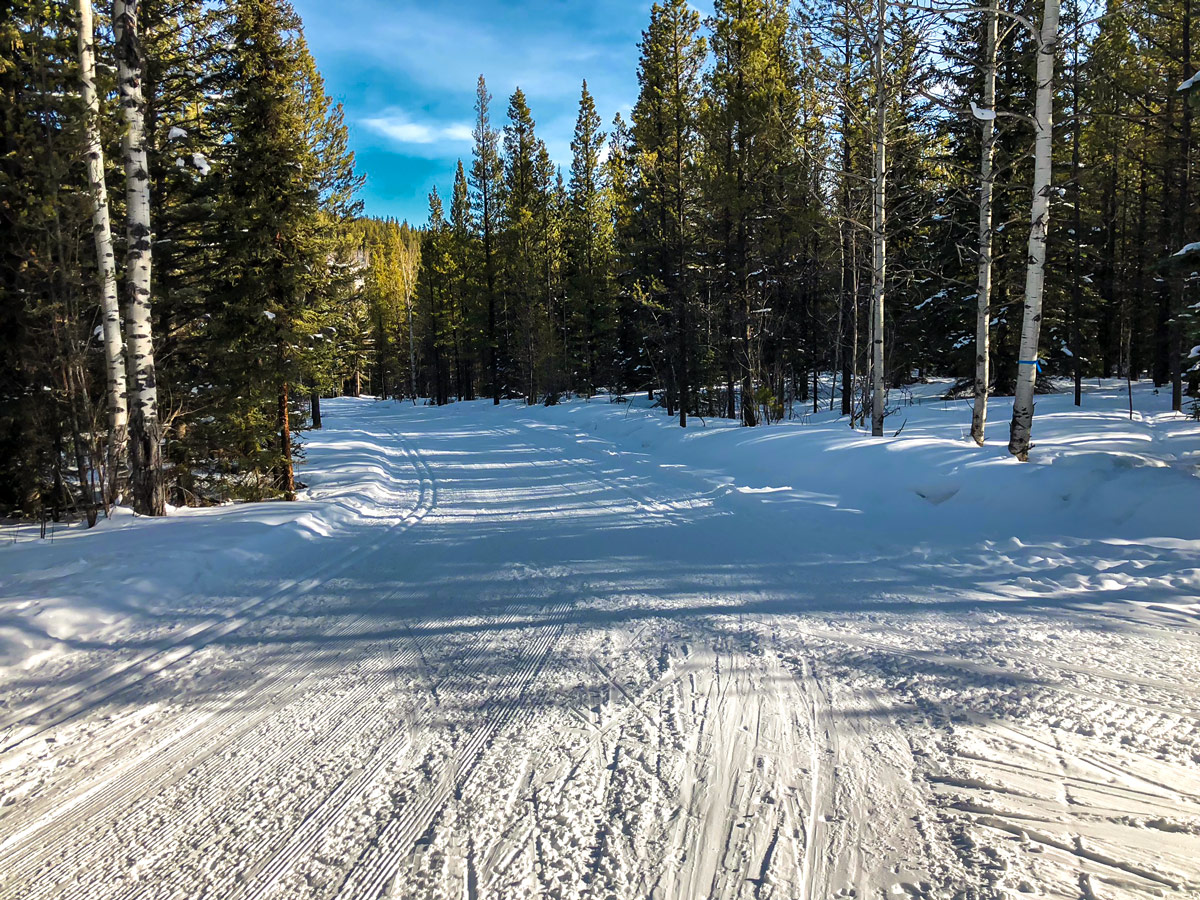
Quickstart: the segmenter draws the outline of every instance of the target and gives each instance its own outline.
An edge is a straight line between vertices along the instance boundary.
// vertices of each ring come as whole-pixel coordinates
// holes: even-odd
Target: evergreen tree
[[[523,392],[528,403],[537,402],[545,352],[551,333],[548,267],[552,167],[545,146],[536,135],[534,121],[523,92],[518,87],[509,101],[508,122],[504,129],[503,229],[501,247],[503,279],[503,347],[512,353],[513,379],[524,386]]]
[[[457,165],[451,204],[450,227],[449,273],[452,314],[452,338],[455,362],[454,373],[455,396],[461,400],[474,399],[476,373],[483,371],[479,338],[483,325],[475,300],[477,295],[476,282],[473,276],[478,255],[475,237],[472,230],[472,216],[469,187],[461,159]]]
[[[682,0],[665,0],[652,6],[650,24],[642,36],[638,75],[640,91],[632,113],[633,166],[635,173],[632,207],[635,213],[629,229],[639,264],[635,288],[651,312],[655,324],[651,337],[659,358],[650,364],[666,382],[666,402],[669,413],[678,407],[680,426],[686,426],[687,414],[693,409],[694,333],[696,290],[692,274],[699,242],[697,212],[699,201],[699,178],[697,168],[699,93],[706,43],[700,33],[700,16]]]
[[[253,481],[251,490],[270,489],[290,498],[296,493],[293,470],[294,388],[311,377],[311,349],[329,307],[331,287],[336,281],[329,265],[336,249],[337,221],[352,211],[349,201],[355,187],[339,111],[330,107],[304,41],[300,20],[286,0],[236,0],[229,35],[235,54],[230,105],[234,140],[227,159],[220,214],[223,239],[224,276],[218,290],[221,302],[209,334],[224,350],[218,402],[224,415],[217,418],[215,444],[239,449],[233,470],[270,474],[269,482]]]
[[[482,250],[483,287],[486,310],[486,345],[490,393],[494,404],[499,404],[502,391],[500,368],[500,350],[497,322],[498,289],[497,284],[497,242],[500,232],[502,165],[499,146],[499,132],[491,125],[490,106],[492,96],[487,90],[484,78],[480,74],[477,85],[475,110],[476,118],[473,132],[474,146],[471,179],[471,186],[475,193],[474,209],[477,217],[476,226]]]
[[[614,314],[611,275],[613,248],[611,198],[603,183],[602,155],[606,138],[592,97],[584,80],[572,145],[572,160],[567,219],[568,296],[569,320],[572,324],[567,352],[572,364],[575,385],[590,397],[599,383],[610,381],[609,363],[614,355],[611,346]]]
[[[45,520],[76,510],[94,524],[100,497],[96,475],[103,470],[103,457],[92,436],[103,429],[104,376],[96,377],[102,355],[92,333],[101,321],[89,259],[95,251],[90,236],[93,203],[85,168],[87,110],[80,97],[76,31],[70,5],[14,1],[0,20],[0,231],[0,507]]]

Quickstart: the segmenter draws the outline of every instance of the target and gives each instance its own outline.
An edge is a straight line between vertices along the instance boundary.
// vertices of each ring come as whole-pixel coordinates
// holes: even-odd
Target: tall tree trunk
[[[295,500],[295,487],[291,440],[289,401],[289,385],[285,379],[281,384],[278,402],[278,421],[280,444],[280,477],[285,500]]]
[[[493,237],[490,219],[489,200],[495,200],[484,193],[483,235],[488,316],[487,320],[488,362],[490,382],[490,390],[494,405],[500,405],[501,391],[499,372],[495,275],[495,265],[493,257]]]
[[[872,436],[883,436],[884,408],[884,315],[886,263],[887,94],[883,64],[883,50],[886,21],[887,0],[878,0],[878,31],[875,44],[876,118],[872,227],[873,235],[873,256],[871,310],[872,346]]]
[[[1023,461],[1027,460],[1030,447],[1042,311],[1048,232],[1051,204],[1054,74],[1059,22],[1059,0],[1045,0],[1043,18],[1038,45],[1036,78],[1034,171],[1023,318],[1015,395],[1010,432],[1009,452]]]
[[[854,411],[855,399],[859,392],[862,381],[858,376],[860,371],[859,342],[861,326],[860,319],[863,304],[860,294],[862,287],[858,265],[858,247],[857,234],[852,228],[850,236],[852,291],[851,297],[850,344],[849,350],[851,363],[850,382],[851,390],[849,427],[855,427],[855,418],[862,415],[861,405],[856,415]]]
[[[119,301],[107,189],[104,173],[104,159],[100,136],[100,113],[95,81],[94,27],[91,0],[78,0],[81,92],[87,115],[85,152],[93,205],[93,232],[98,268],[98,276],[103,316],[102,335],[106,362],[108,419],[107,478],[104,486],[106,506],[116,501],[119,491],[119,478],[126,464],[128,420],[126,374]]]
[[[690,402],[689,387],[688,330],[687,302],[685,297],[680,297],[678,302],[677,325],[677,349],[679,361],[678,384],[679,406],[679,426],[686,428],[688,411]]]
[[[995,101],[997,68],[996,64],[998,35],[998,0],[991,0],[987,14],[983,102],[991,117],[983,121],[981,151],[978,249],[976,363],[971,436],[979,446],[984,445],[990,380],[990,335],[993,232],[993,214],[992,203],[994,183],[993,165],[995,149]]]
[[[86,378],[83,373],[83,366],[79,360],[66,360],[64,364],[64,381],[69,406],[73,446],[81,501],[88,528],[94,527],[98,518],[98,513],[92,481],[93,467],[89,462],[89,446],[85,436],[88,430],[86,404]]]
[[[1075,10],[1075,24],[1073,44],[1072,79],[1072,104],[1074,121],[1072,125],[1072,169],[1071,180],[1074,204],[1073,212],[1072,283],[1068,337],[1074,389],[1074,406],[1081,406],[1082,384],[1081,334],[1082,298],[1082,220],[1081,205],[1082,201],[1080,148],[1081,116],[1080,108],[1079,57],[1079,11],[1077,2]]]
[[[1173,411],[1182,411],[1182,377],[1184,346],[1183,327],[1187,279],[1186,273],[1177,274],[1169,327],[1168,346],[1172,407]],[[1191,98],[1186,95],[1182,99],[1182,120],[1180,136],[1180,160],[1178,209],[1180,246],[1195,239],[1190,230],[1190,213],[1192,201],[1190,181],[1192,106]],[[1182,0],[1182,62],[1184,79],[1190,79],[1193,73],[1191,57],[1191,0]]]
[[[310,392],[311,417],[312,421],[311,428],[317,430],[323,429],[320,401],[320,389],[313,387]]]
[[[841,280],[839,298],[841,373],[841,415],[850,416],[853,408],[855,361],[857,350],[857,335],[851,333],[857,323],[857,290],[853,225],[850,220],[851,207],[850,173],[853,159],[850,138],[850,80],[851,70],[850,21],[847,13],[844,25],[843,93],[841,123],[842,166],[841,189],[842,220],[840,225],[841,237]]]
[[[128,374],[131,398],[129,425],[131,485],[134,509],[141,514],[158,516],[165,513],[165,491],[162,455],[162,429],[158,412],[151,311],[151,227],[149,170],[144,126],[145,104],[142,87],[143,61],[137,30],[138,0],[114,0],[112,14],[122,111],[126,126],[123,141],[127,213],[126,322],[129,349]]]
[[[415,359],[415,334],[413,324],[413,298],[410,296],[407,303],[407,317],[409,344],[410,368],[410,386],[413,405],[416,405],[417,395],[417,373]]]
[[[677,273],[674,282],[676,298],[676,316],[678,364],[677,378],[679,406],[679,426],[686,428],[688,409],[690,401],[689,390],[688,327],[688,300],[686,278],[687,257],[684,244],[684,237],[688,222],[685,207],[684,149],[681,144],[684,124],[678,121],[677,111],[676,137],[676,220],[674,224],[677,234],[676,258],[674,262]]]

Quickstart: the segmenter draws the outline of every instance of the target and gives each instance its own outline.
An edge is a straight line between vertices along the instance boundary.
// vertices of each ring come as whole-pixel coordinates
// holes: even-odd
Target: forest
[[[153,516],[177,506],[296,496],[302,430],[321,427],[320,398],[366,394],[440,405],[474,398],[552,405],[571,395],[619,400],[646,392],[683,426],[714,416],[756,427],[824,407],[878,437],[902,427],[887,420],[907,385],[930,376],[955,377],[954,394],[973,399],[972,439],[1002,436],[1022,460],[1034,439],[1034,396],[1056,376],[1073,381],[1078,405],[1084,378],[1152,379],[1181,413],[1198,411],[1195,183],[1190,179],[1197,75],[1192,59],[1191,0],[990,0],[982,6],[956,0],[718,0],[707,18],[681,0],[655,2],[639,43],[638,94],[626,115],[599,112],[583,77],[570,160],[552,160],[524,91],[497,99],[479,75],[472,149],[450,185],[430,186],[428,221],[412,223],[364,217],[345,113],[328,95],[296,13],[285,0],[118,0],[94,11],[89,0],[8,0],[0,17],[0,513],[43,520],[71,516],[93,523],[116,503]],[[1011,423],[987,421],[990,396],[1013,396]]]

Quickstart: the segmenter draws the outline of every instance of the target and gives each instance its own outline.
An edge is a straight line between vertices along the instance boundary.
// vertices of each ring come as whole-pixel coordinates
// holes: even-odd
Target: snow
[[[996,117],[996,113],[994,109],[982,108],[977,105],[974,100],[970,100],[970,107],[972,114],[977,120],[984,121],[993,121]]]
[[[211,170],[211,166],[203,154],[197,152],[192,154],[191,160],[194,168],[197,169],[201,176],[207,176]]]
[[[172,126],[168,132],[167,140],[170,141],[186,138],[187,134],[186,130],[178,126]]]
[[[1200,242],[1191,242],[1180,249],[1173,254],[1175,256],[1183,256],[1193,252],[1200,251]]]
[[[1184,92],[1189,90],[1196,86],[1197,83],[1200,83],[1200,71],[1198,71],[1179,85],[1177,88],[1177,92]]]
[[[274,312],[267,310],[263,310],[262,313],[264,317],[273,322],[276,318],[276,314]]]
[[[325,429],[308,433],[300,501],[178,511],[158,522],[122,514],[91,531],[67,526],[45,542],[10,524],[0,540],[0,897],[128,896],[710,898],[1197,896],[1200,886],[1200,548],[1193,514],[1200,500],[1200,423],[1168,413],[1169,397],[1138,383],[1130,420],[1123,382],[1088,383],[1080,410],[1064,395],[1039,397],[1030,464],[1007,456],[1004,400],[994,400],[992,438],[983,449],[969,442],[970,404],[938,400],[946,381],[913,386],[922,403],[889,416],[887,439],[873,439],[820,412],[802,423],[747,429],[708,419],[682,431],[644,402],[573,401],[549,408],[479,402],[440,408],[358,399],[325,401]]]

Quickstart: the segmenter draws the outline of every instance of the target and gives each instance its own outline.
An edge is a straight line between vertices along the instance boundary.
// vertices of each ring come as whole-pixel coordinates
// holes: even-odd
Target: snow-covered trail
[[[355,514],[277,540],[270,553],[202,571],[159,606],[133,609],[119,639],[73,640],[70,653],[8,675],[0,727],[0,898],[512,897],[653,898],[1007,897],[1025,891],[1048,897],[1200,896],[1200,633],[1194,618],[1195,543],[1155,531],[1157,545],[1089,525],[1002,540],[933,516],[974,483],[929,479],[903,500],[910,530],[871,526],[832,472],[804,486],[776,484],[681,445],[677,456],[602,403],[551,411],[469,405],[441,410],[345,400],[331,405],[330,431],[312,438],[313,504],[347,503]],[[167,523],[198,536],[231,511]],[[212,582],[221,587],[200,606],[193,600]]]

